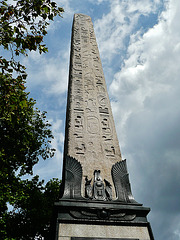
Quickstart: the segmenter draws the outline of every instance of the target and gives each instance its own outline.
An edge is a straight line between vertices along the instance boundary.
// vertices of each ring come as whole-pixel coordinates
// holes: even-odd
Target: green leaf
[[[44,9],[45,13],[49,13],[49,9],[50,11],[49,7],[45,6],[44,8],[43,6],[43,11]]]

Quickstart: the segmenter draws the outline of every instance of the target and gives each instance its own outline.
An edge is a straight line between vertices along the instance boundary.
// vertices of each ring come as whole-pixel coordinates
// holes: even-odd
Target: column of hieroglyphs
[[[88,176],[88,178],[92,178],[95,169],[100,170],[102,178],[105,178],[112,183],[111,176],[111,168],[114,163],[121,160],[121,155],[113,118],[102,68],[101,62],[91,19],[89,16],[79,14],[75,14],[72,35],[71,57],[71,61],[69,77],[69,88],[68,101],[69,115],[67,120],[68,126],[67,125],[66,142],[67,154],[77,159],[81,164],[83,168],[83,176]]]

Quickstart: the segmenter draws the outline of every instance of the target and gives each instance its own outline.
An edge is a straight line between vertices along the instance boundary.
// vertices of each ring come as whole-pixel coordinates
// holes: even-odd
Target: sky
[[[39,162],[34,169],[34,174],[38,174],[47,181],[52,178],[61,178],[62,169],[65,123],[66,104],[68,81],[71,32],[74,13],[82,13],[91,16],[93,23],[111,103],[118,137],[122,155],[127,161],[133,195],[136,201],[152,209],[148,216],[156,240],[180,240],[180,114],[180,25],[179,17],[180,9],[180,0],[76,0],[57,0],[58,5],[64,8],[63,18],[57,18],[48,28],[48,34],[45,41],[49,49],[49,53],[40,55],[31,51],[28,58],[24,58],[22,62],[26,65],[28,74],[27,89],[32,97],[37,100],[37,107],[41,110],[47,111],[47,117],[52,125],[52,130],[55,137],[51,144],[56,150],[56,154],[53,159]]]

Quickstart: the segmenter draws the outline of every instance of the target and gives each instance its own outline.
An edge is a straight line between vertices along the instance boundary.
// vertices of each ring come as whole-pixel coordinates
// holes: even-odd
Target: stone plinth
[[[132,226],[117,226],[97,225],[77,224],[59,224],[59,235],[58,240],[71,240],[71,237],[82,237],[86,239],[87,237],[96,238],[94,239],[100,238],[104,238],[108,240],[112,238],[114,239],[115,238],[120,239],[118,238],[128,239],[147,240],[151,240],[149,234],[148,228],[145,226],[138,226],[140,227]]]
[[[104,238],[108,239],[112,238],[123,239],[152,240],[154,239],[152,233],[150,225],[147,221],[146,217],[150,210],[151,209],[143,207],[140,205],[125,204],[115,203],[95,202],[89,201],[70,201],[64,200],[56,204],[56,212],[58,212],[57,231],[57,236],[56,240],[71,240],[72,237],[87,238]]]

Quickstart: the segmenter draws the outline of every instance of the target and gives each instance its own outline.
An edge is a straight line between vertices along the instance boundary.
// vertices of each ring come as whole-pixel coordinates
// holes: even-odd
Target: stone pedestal
[[[103,226],[99,225],[95,225],[75,224],[77,225],[69,224],[59,224],[59,235],[58,240],[71,240],[72,238],[79,239],[85,239],[90,238],[95,239],[99,238],[100,239],[104,238],[105,239],[115,239],[113,238],[120,239],[131,239],[145,240],[149,240],[151,239],[149,235],[148,228],[145,226],[138,226],[140,227],[134,226],[111,226],[105,225]]]
[[[55,204],[57,216],[56,235],[56,240],[93,240],[102,239],[100,240],[108,239],[125,240],[123,239],[140,240],[154,240],[150,225],[146,217],[150,210],[151,209],[143,207],[139,204],[134,205],[130,204],[123,204],[119,203],[90,201],[82,200],[78,201],[66,200],[62,200]]]

